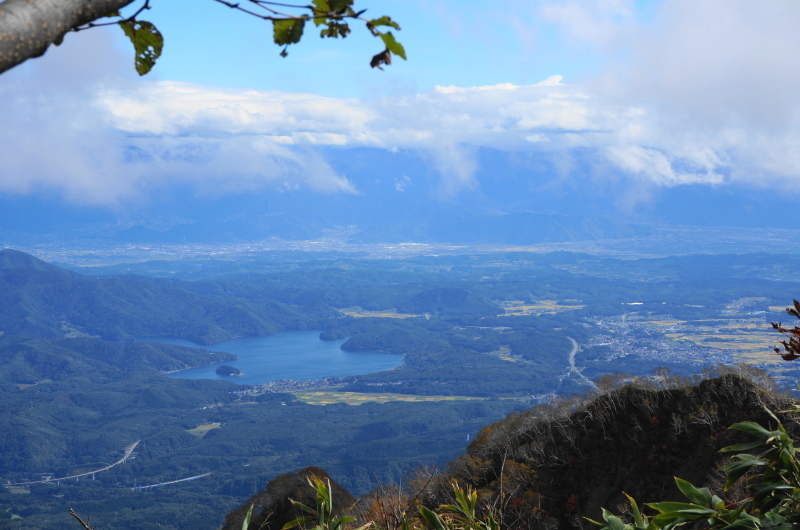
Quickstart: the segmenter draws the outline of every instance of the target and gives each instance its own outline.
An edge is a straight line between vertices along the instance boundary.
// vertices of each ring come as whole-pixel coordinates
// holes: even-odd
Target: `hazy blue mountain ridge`
[[[0,329],[7,335],[53,338],[68,336],[92,336],[112,340],[132,340],[136,338],[162,336],[176,336],[204,344],[219,342],[241,335],[269,335],[288,328],[305,329],[314,316],[290,306],[267,299],[240,299],[229,296],[203,296],[185,289],[182,282],[141,277],[91,277],[63,270],[46,264],[30,256],[23,258],[18,251],[0,250],[0,259],[4,265],[0,272]],[[332,314],[330,309],[320,308],[326,317]]]
[[[104,243],[165,244],[243,242],[277,238],[288,240],[312,240],[334,236],[340,241],[353,243],[412,242],[475,244],[520,244],[642,237],[652,234],[654,227],[676,225],[795,228],[789,217],[774,213],[792,210],[791,197],[734,183],[718,187],[696,184],[662,188],[618,178],[596,151],[573,149],[567,162],[544,154],[530,155],[515,154],[484,148],[465,153],[476,169],[473,179],[455,186],[450,178],[439,173],[429,159],[414,152],[363,148],[347,149],[327,148],[320,151],[334,170],[349,181],[353,191],[321,192],[301,187],[294,189],[273,189],[267,184],[242,192],[200,193],[183,185],[165,186],[147,202],[122,202],[114,207],[79,206],[51,195],[0,196],[0,243],[21,245],[35,238],[54,242],[69,237]]]

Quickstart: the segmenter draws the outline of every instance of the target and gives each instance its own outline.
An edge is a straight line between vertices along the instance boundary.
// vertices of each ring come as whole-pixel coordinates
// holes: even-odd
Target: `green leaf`
[[[719,452],[737,452],[746,451],[762,447],[766,447],[762,440],[734,445],[733,445],[722,448]]]
[[[302,516],[283,524],[282,530],[289,530],[293,528],[301,526],[312,522],[312,520],[306,517]]]
[[[584,516],[586,520],[605,529],[622,530],[633,530],[632,526],[624,523],[619,517],[614,515],[603,507],[602,513],[605,523],[602,523]]]
[[[273,21],[273,37],[275,44],[286,46],[297,43],[299,42],[302,36],[305,23],[305,20],[301,19],[290,19],[286,20],[277,20]]]
[[[419,510],[423,517],[434,530],[448,530],[438,514],[423,506],[419,506]]]
[[[321,30],[320,37],[325,38],[346,38],[351,32],[351,31],[347,23],[342,22],[338,22],[335,20],[329,20],[326,27]]]
[[[724,527],[720,530],[759,530],[761,527],[757,519],[752,521],[750,520],[739,520],[732,523]]]
[[[369,20],[367,23],[367,27],[376,37],[378,33],[376,28],[382,26],[386,26],[391,27],[397,30],[401,29],[398,23],[392,21],[389,16],[383,16],[376,19]]]
[[[785,429],[784,429],[782,424],[775,414],[769,409],[765,407],[765,410],[770,417],[778,424],[779,429],[780,429],[785,432]],[[797,300],[794,300],[795,309],[796,307],[800,312],[800,302],[799,304]]]
[[[659,503],[647,503],[652,508],[661,512],[652,519],[653,523],[692,520],[710,516],[717,513],[716,510],[702,507],[695,504],[675,502],[661,502]]]
[[[400,43],[396,41],[392,33],[390,31],[385,33],[381,33],[379,34],[385,45],[387,50],[392,53],[399,56],[405,60],[407,59],[404,48]]]
[[[758,459],[752,455],[739,455],[737,456],[743,460],[736,462],[734,462],[723,467],[721,470],[727,472],[726,484],[724,489],[727,490],[731,487],[743,476],[754,467],[767,465],[768,462]]]
[[[736,423],[729,428],[738,430],[763,438],[770,438],[774,434],[757,423],[753,422],[743,422],[739,423]]]
[[[682,523],[707,517],[710,514],[694,514],[683,512],[666,512],[657,515],[652,518],[652,524],[657,528],[661,528],[663,527],[670,528],[681,525],[676,523]],[[671,524],[673,526],[667,526]]]
[[[325,23],[327,19],[322,15],[326,15],[331,12],[331,8],[327,0],[313,0],[314,14],[314,22],[317,27]]]
[[[641,527],[645,526],[647,522],[646,518],[642,515],[637,503],[634,498],[626,493],[624,493],[630,504],[632,512],[634,516],[634,521],[637,527]]]
[[[630,526],[623,523],[621,519],[615,516],[611,516],[608,520],[608,528],[611,530],[626,530],[630,529]]]
[[[680,491],[691,501],[696,504],[706,507],[710,507],[711,499],[711,494],[707,488],[698,489],[689,482],[675,476],[675,481]]]
[[[330,12],[331,8],[329,2],[326,0],[313,0],[312,4],[316,12],[320,12],[326,14]]]
[[[146,21],[132,20],[118,22],[123,31],[133,44],[135,52],[135,67],[139,75],[144,75],[150,71],[161,54],[163,47],[163,36],[152,23]]]
[[[337,13],[341,13],[345,11],[353,5],[353,0],[329,0],[330,11]]]
[[[242,530],[247,530],[250,524],[255,503],[253,503],[249,508],[247,513],[243,521],[242,526]]]
[[[692,513],[697,513],[694,511],[699,510],[705,512],[711,512],[715,511],[698,505],[690,503],[674,502],[659,502],[657,503],[648,503],[648,506],[662,513],[673,512],[692,511]]]
[[[775,491],[785,491],[790,492],[795,490],[795,488],[792,484],[774,483],[775,484],[763,485],[759,485],[758,490],[755,497],[769,495]],[[790,498],[791,496],[790,494],[785,497]]]

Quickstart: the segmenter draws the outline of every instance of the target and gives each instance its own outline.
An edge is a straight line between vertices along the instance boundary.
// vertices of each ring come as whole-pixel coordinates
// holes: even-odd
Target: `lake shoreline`
[[[390,370],[400,367],[404,360],[404,355],[382,352],[350,352],[340,349],[346,338],[326,342],[319,338],[320,330],[282,331],[273,335],[258,337],[241,337],[213,345],[214,351],[222,351],[237,356],[236,361],[221,361],[241,371],[233,381],[231,375],[221,375],[214,372],[220,363],[212,363],[208,365],[163,373],[169,377],[184,379],[202,379],[228,381],[240,385],[268,385],[277,381],[293,382],[325,380],[362,375]],[[138,340],[173,344],[198,348],[208,351],[207,347],[181,339],[161,338],[147,338]],[[295,383],[286,386],[294,387]]]

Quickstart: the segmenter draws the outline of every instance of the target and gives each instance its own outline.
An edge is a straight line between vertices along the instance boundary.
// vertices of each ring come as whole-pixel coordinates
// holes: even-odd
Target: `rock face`
[[[289,473],[281,475],[270,481],[265,490],[254,495],[240,507],[227,515],[222,530],[241,530],[243,521],[251,505],[255,505],[248,529],[280,530],[284,524],[304,514],[292,504],[291,500],[297,501],[314,508],[316,501],[316,492],[308,483],[308,478],[313,475],[321,479],[329,479],[332,490],[334,513],[341,513],[346,512],[355,504],[355,499],[343,488],[329,477],[325,471],[317,467],[310,466],[294,473]]]
[[[789,400],[738,375],[730,374],[693,384],[663,383],[662,388],[625,386],[580,403],[564,403],[561,408],[537,407],[508,417],[482,429],[463,455],[449,464],[443,473],[424,475],[411,483],[408,497],[433,509],[452,502],[452,482],[475,488],[484,504],[504,505],[504,529],[567,529],[592,527],[582,517],[600,519],[602,506],[617,512],[626,492],[642,503],[665,500],[684,501],[674,482],[675,476],[722,493],[723,477],[717,470],[730,458],[717,452],[726,446],[751,440],[745,433],[727,429],[734,423],[751,420],[768,426],[774,424],[766,410],[786,410]],[[295,474],[284,475],[269,483],[267,490],[255,496],[227,518],[225,528],[239,530],[243,516],[254,501],[261,519],[272,512],[267,528],[275,530],[295,516],[288,497],[313,504],[314,494],[304,479],[310,473],[328,476],[316,468],[307,468]],[[334,491],[342,500],[334,504],[346,510],[352,498],[336,484]],[[742,498],[744,490],[734,488],[722,495],[729,502]],[[780,419],[795,436],[800,429],[789,417]],[[411,506],[406,513],[415,514],[417,510]]]

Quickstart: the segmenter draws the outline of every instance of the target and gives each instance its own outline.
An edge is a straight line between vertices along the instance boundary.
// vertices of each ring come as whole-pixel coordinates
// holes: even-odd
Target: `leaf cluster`
[[[390,31],[382,31],[378,28],[387,27],[400,31],[400,25],[387,16],[370,19],[362,17],[366,10],[355,10],[353,0],[315,0],[309,5],[279,3],[260,0],[249,0],[249,8],[242,7],[241,3],[235,3],[224,0],[214,0],[227,6],[264,20],[272,21],[273,27],[273,42],[283,47],[280,53],[282,57],[288,56],[288,46],[299,43],[304,33],[306,23],[312,21],[320,30],[320,38],[345,38],[352,32],[348,22],[357,20],[365,22],[368,31],[374,36],[382,39],[385,49],[371,58],[370,66],[380,68],[382,64],[391,65],[392,55],[396,55],[406,60],[406,54],[403,46],[398,42]]]
[[[427,528],[434,530],[500,530],[502,526],[502,518],[500,512],[494,509],[482,510],[479,505],[477,492],[473,487],[461,488],[457,482],[452,482],[452,490],[455,503],[442,505],[435,511],[423,506],[418,506],[421,519],[410,517],[404,510],[398,525],[399,530],[407,530]],[[285,524],[281,530],[291,530],[295,528],[306,530],[365,530],[371,527],[380,528],[375,521],[368,521],[364,524],[355,528],[347,526],[358,519],[352,516],[334,515],[332,491],[330,480],[311,475],[307,478],[309,485],[316,491],[316,507],[310,507],[293,499],[292,503],[306,514]],[[248,530],[253,506],[251,506],[242,526],[242,530]]]
[[[781,333],[789,339],[780,341],[783,346],[783,351],[777,347],[774,348],[775,352],[785,360],[790,361],[800,358],[800,325],[793,328],[784,328],[781,323],[772,322],[771,324],[773,328]],[[786,313],[800,319],[800,302],[793,300],[793,307],[787,308]]]
[[[315,475],[310,475],[307,480],[310,486],[314,489],[316,496],[316,507],[310,507],[298,501],[292,500],[292,504],[306,514],[284,524],[281,530],[290,530],[297,527],[313,530],[350,530],[349,524],[357,519],[352,516],[341,516],[336,514],[334,510],[333,492],[329,478],[323,479]],[[364,530],[371,525],[366,524],[352,530]],[[243,524],[242,530],[247,530],[247,527]]]
[[[381,69],[381,64],[390,65],[394,54],[406,60],[405,49],[395,38],[391,31],[382,31],[378,28],[387,27],[400,31],[400,25],[387,16],[370,19],[362,17],[366,9],[356,11],[353,5],[353,0],[313,0],[312,5],[290,4],[260,0],[247,0],[244,7],[241,2],[230,2],[226,0],[214,0],[233,9],[273,23],[273,42],[282,48],[280,55],[285,58],[288,54],[288,46],[299,43],[303,36],[306,22],[311,21],[320,29],[320,38],[345,38],[352,32],[347,21],[358,20],[365,22],[367,29],[372,35],[381,39],[386,48],[371,58],[370,67]],[[101,23],[93,22],[73,29],[79,31],[93,27],[114,24],[119,25],[134,47],[135,55],[135,67],[139,75],[146,75],[154,66],[156,61],[161,55],[164,43],[163,36],[153,23],[137,18],[142,12],[151,8],[150,0],[146,0],[133,15],[125,17],[117,11],[108,16],[115,22]],[[62,42],[63,36],[55,42],[56,46]]]
[[[725,490],[729,490],[741,480],[747,481],[750,495],[738,503],[727,504],[707,488],[698,488],[687,481],[675,477],[676,485],[689,502],[648,502],[647,506],[657,512],[654,516],[644,515],[633,498],[626,495],[630,503],[634,522],[628,523],[603,508],[603,522],[589,520],[604,529],[617,530],[668,530],[691,523],[700,523],[702,528],[728,530],[759,530],[763,529],[786,530],[797,528],[800,523],[800,463],[793,439],[775,415],[768,411],[777,426],[775,430],[770,430],[755,422],[742,422],[734,424],[729,428],[747,433],[755,437],[754,441],[725,447],[720,452],[736,452],[735,461],[721,468],[727,473]],[[753,450],[761,451],[756,455],[743,452]]]
[[[419,510],[429,528],[436,530],[500,530],[502,523],[502,516],[500,512],[490,507],[481,515],[478,504],[478,495],[476,490],[468,485],[466,489],[461,488],[457,482],[452,482],[452,488],[455,499],[455,504],[449,504],[441,505],[437,511],[431,510],[424,506],[420,506]]]

